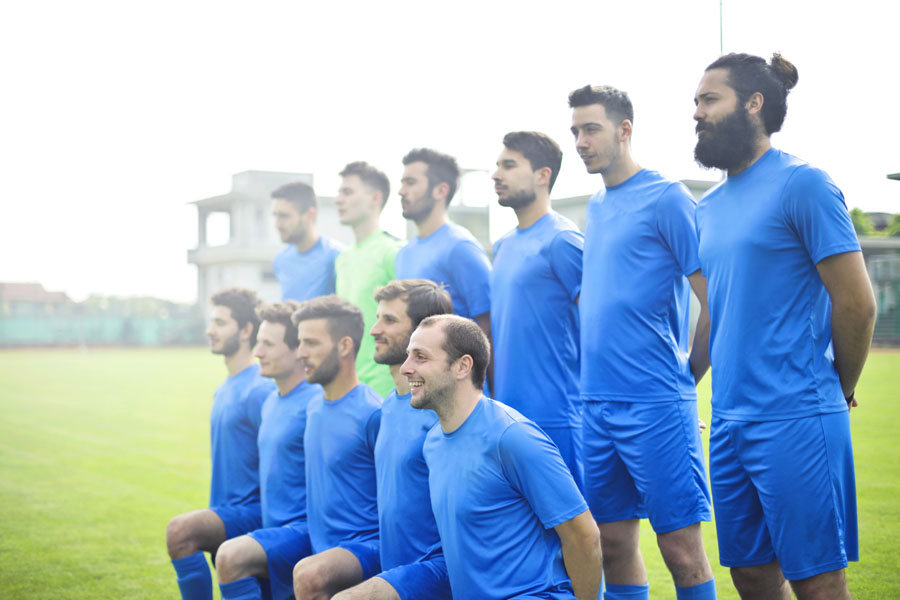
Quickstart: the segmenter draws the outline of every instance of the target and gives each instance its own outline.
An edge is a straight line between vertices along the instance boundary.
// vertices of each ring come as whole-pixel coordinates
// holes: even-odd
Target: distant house
[[[74,306],[74,302],[63,292],[48,291],[39,283],[19,283],[15,282],[9,283],[0,282],[0,316],[7,317],[42,316],[70,314]]]

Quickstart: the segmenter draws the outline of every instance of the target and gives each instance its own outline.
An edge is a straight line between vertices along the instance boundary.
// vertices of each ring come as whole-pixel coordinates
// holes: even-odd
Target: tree
[[[886,230],[886,235],[890,237],[900,237],[900,214],[894,214]]]
[[[863,210],[857,207],[850,210],[850,214],[855,231],[858,236],[868,236],[872,235],[874,231],[874,227],[870,218]]]

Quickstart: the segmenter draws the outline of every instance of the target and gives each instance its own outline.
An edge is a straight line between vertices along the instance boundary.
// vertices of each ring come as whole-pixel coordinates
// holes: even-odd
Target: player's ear
[[[254,324],[248,320],[241,329],[240,327],[239,334],[239,340],[242,342],[249,342],[252,337],[254,328]]]
[[[344,336],[339,340],[337,345],[338,353],[341,358],[345,358],[353,354],[354,346],[354,342],[350,336]]]
[[[464,354],[454,363],[453,369],[455,378],[459,380],[470,378],[474,364],[472,357],[468,354]]]
[[[633,126],[632,122],[628,119],[623,119],[619,126],[618,125],[619,141],[624,142],[629,141],[632,135],[633,131]]]
[[[434,186],[432,190],[432,197],[436,200],[445,204],[450,188],[448,182],[441,182]]]
[[[549,187],[549,183],[552,176],[552,170],[548,167],[543,167],[535,171],[535,184],[542,187],[545,186]]]

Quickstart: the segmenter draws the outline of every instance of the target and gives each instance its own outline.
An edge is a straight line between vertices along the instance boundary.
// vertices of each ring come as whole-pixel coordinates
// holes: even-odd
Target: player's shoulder
[[[335,256],[346,250],[347,246],[342,242],[329,236],[322,234],[320,238],[323,249],[330,255]]]
[[[367,384],[362,382],[350,393],[354,394],[356,400],[363,405],[373,410],[380,409],[384,401],[384,399],[371,387]]]

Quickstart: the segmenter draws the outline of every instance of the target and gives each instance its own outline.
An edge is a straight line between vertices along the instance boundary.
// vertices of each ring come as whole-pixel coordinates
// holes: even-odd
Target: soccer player
[[[340,222],[353,228],[355,244],[341,253],[336,260],[337,280],[335,293],[361,309],[366,330],[374,324],[377,305],[373,297],[375,288],[384,285],[395,278],[394,260],[401,244],[399,240],[379,228],[380,215],[389,195],[390,184],[385,174],[362,161],[348,164],[340,173],[342,180],[336,200]],[[359,350],[356,367],[360,380],[369,385],[383,397],[392,389],[393,383],[388,367],[374,362],[374,341],[366,335]]]
[[[496,399],[514,408],[537,423],[557,445],[578,486],[582,489],[581,402],[579,394],[579,337],[577,303],[581,287],[583,237],[573,222],[550,209],[549,195],[560,169],[562,152],[551,138],[538,132],[512,132],[503,137],[504,150],[500,154],[493,177],[499,204],[515,211],[519,225],[495,243],[493,249],[494,261],[491,279],[491,318],[495,358],[494,390]]]
[[[318,232],[316,224],[317,212],[317,200],[313,187],[301,182],[285,184],[272,192],[272,214],[281,239],[287,245],[273,260],[274,272],[282,290],[282,298],[303,301],[315,297],[335,293],[335,258],[345,248],[342,244]]]
[[[253,290],[235,287],[222,290],[211,297],[212,312],[206,333],[212,353],[223,355],[228,376],[215,392],[210,420],[212,469],[209,507],[174,517],[168,524],[166,535],[167,548],[176,572],[181,595],[185,600],[212,599],[212,579],[203,551],[211,552],[214,561],[216,551],[225,540],[258,528],[261,524],[257,440],[263,402],[273,389],[272,382],[259,376],[259,366],[253,363],[252,349],[256,342],[259,320],[255,311],[260,301]]]
[[[410,392],[407,378],[399,373],[405,359],[411,333],[423,319],[431,315],[452,313],[453,307],[449,294],[431,280],[395,280],[376,291],[375,297],[378,302],[377,321],[370,331],[376,343],[375,362],[389,365],[396,387],[383,403],[380,429],[375,451],[381,563],[382,573],[336,596],[334,600],[371,600],[450,599],[451,593],[436,523],[432,512],[428,483],[428,471],[422,451],[425,436],[439,419],[432,410],[416,410],[410,404]],[[409,510],[412,506],[423,510]]]
[[[301,339],[297,355],[304,363],[307,380],[323,385],[324,395],[309,403],[304,441],[307,457],[306,467],[309,532],[313,554],[295,565],[293,573],[294,593],[299,600],[327,598],[380,572],[374,450],[380,424],[382,397],[358,379],[356,368],[356,359],[363,335],[363,315],[359,308],[338,296],[326,296],[305,302],[293,316]]]
[[[647,575],[639,547],[639,519],[648,517],[657,537],[658,546],[672,576],[678,598],[707,599],[716,597],[715,582],[702,540],[699,522],[711,520],[710,501],[698,421],[695,384],[709,368],[705,342],[696,343],[688,354],[690,284],[702,304],[697,325],[698,340],[704,340],[709,321],[705,305],[705,284],[698,259],[694,200],[685,187],[639,165],[631,154],[633,107],[626,93],[607,86],[585,86],[569,94],[576,148],[589,173],[600,173],[606,187],[592,197],[587,206],[582,287],[579,301],[581,333],[581,394],[584,401],[583,443],[586,495],[593,515],[600,525],[606,581],[605,599],[649,598]]]
[[[416,224],[418,235],[399,251],[396,260],[396,278],[401,279],[428,279],[446,286],[452,298],[455,314],[474,320],[490,339],[490,262],[483,248],[466,228],[449,221],[446,212],[458,186],[460,172],[456,161],[453,157],[428,149],[413,149],[403,158],[404,170],[399,193],[404,217]]]
[[[596,600],[601,576],[599,533],[582,496],[553,442],[532,422],[513,409],[481,394],[490,352],[488,339],[472,321],[451,314],[425,318],[411,336],[407,359],[400,369],[410,382],[412,407],[435,410],[440,422],[427,433],[423,451],[428,468],[431,499],[454,598],[504,599],[517,597]]]
[[[710,467],[721,565],[731,567],[732,580],[743,598],[791,598],[787,578],[798,598],[850,598],[843,572],[849,561],[858,561],[855,485],[848,406],[856,406],[854,391],[870,347],[876,306],[860,248],[842,193],[825,172],[771,146],[770,136],[781,129],[786,113],[786,97],[799,78],[795,66],[776,53],[769,62],[749,54],[728,54],[708,65],[696,93],[696,160],[705,167],[726,170],[728,179],[704,195],[697,208],[700,265],[709,283],[710,351],[714,371],[710,449]]]
[[[305,429],[307,405],[323,395],[321,387],[304,380],[303,364],[294,353],[298,345],[297,330],[291,321],[291,315],[298,305],[294,300],[280,303],[262,305],[258,312],[261,323],[254,353],[260,363],[260,374],[273,379],[277,388],[264,402],[258,438],[262,515],[262,528],[223,543],[216,557],[216,566],[223,600],[263,598],[262,586],[270,590],[272,599],[279,600],[292,597],[291,571],[295,562],[310,553],[310,541],[307,529],[303,434]]]

